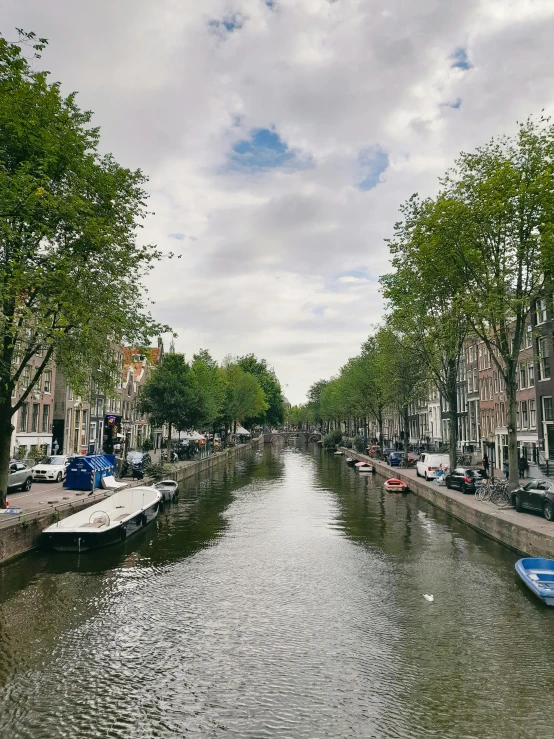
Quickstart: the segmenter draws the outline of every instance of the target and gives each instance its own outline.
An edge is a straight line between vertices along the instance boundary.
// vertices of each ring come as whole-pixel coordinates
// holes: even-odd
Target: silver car
[[[20,461],[12,461],[10,464],[8,478],[8,489],[15,490],[17,489],[26,491],[30,490],[33,479],[32,469]]]

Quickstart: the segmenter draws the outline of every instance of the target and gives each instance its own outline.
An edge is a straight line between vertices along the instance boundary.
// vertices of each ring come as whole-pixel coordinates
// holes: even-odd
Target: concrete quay
[[[64,489],[62,484],[41,484],[38,490],[31,489],[30,493],[12,493],[7,496],[11,507],[22,510],[17,514],[0,514],[0,566],[11,559],[40,546],[42,531],[52,524],[109,497],[113,492],[97,489],[90,495],[86,492]],[[181,482],[200,473],[225,463],[237,456],[242,456],[263,442],[263,436],[250,442],[227,449],[200,460],[186,461],[170,465],[171,469],[167,477]],[[129,486],[148,485],[152,483],[147,477],[140,481],[129,481]]]
[[[527,556],[554,558],[554,523],[547,521],[539,515],[531,512],[519,513],[512,507],[499,507],[492,503],[477,501],[474,495],[466,495],[417,477],[415,469],[409,469],[394,467],[363,454],[341,447],[340,451],[361,461],[366,461],[375,466],[377,472],[386,477],[395,477],[408,483],[411,492],[444,511],[488,537],[503,544],[508,547]]]

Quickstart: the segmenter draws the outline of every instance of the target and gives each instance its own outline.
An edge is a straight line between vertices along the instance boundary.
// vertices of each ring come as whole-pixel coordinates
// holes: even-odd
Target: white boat
[[[355,464],[355,468],[359,473],[372,474],[375,470],[374,466],[366,462],[362,461]]]
[[[164,502],[171,502],[175,500],[178,495],[178,483],[173,480],[169,479],[167,480],[163,480],[155,484],[154,487],[159,490],[162,496]]]
[[[122,541],[143,528],[156,518],[162,498],[162,492],[155,487],[132,487],[116,492],[111,496],[48,527],[42,533],[44,543],[57,551],[74,551],[81,552]]]

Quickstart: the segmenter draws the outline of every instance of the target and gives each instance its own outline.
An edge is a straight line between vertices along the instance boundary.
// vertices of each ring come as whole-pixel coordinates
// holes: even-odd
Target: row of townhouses
[[[42,374],[38,382],[12,420],[14,427],[11,444],[12,455],[29,453],[33,448],[39,448],[44,455],[54,453],[80,455],[107,452],[124,452],[141,447],[144,440],[150,438],[152,433],[148,417],[138,411],[138,405],[141,389],[150,376],[152,370],[163,358],[163,345],[160,339],[157,347],[141,351],[122,346],[113,348],[119,371],[113,396],[108,398],[100,392],[99,386],[94,387],[87,400],[75,394],[54,361],[50,362]],[[23,371],[14,398],[27,387],[42,359],[38,355]]]
[[[554,321],[545,300],[539,300],[530,317],[517,367],[517,427],[518,453],[528,460],[531,472],[538,473],[539,465],[544,471],[547,461],[554,470],[554,417],[553,413],[554,373],[551,364],[554,353],[553,337]],[[502,469],[504,462],[508,458],[507,399],[503,380],[484,343],[476,339],[469,339],[460,362],[457,386],[458,418],[458,447],[460,454],[471,455],[472,462],[478,463],[486,453],[497,469]],[[411,405],[409,411],[410,444],[432,450],[445,448],[449,439],[449,405],[436,387],[431,387],[427,397]],[[399,444],[402,439],[403,422],[398,412],[391,411],[386,414],[383,425],[384,441],[387,446]],[[378,436],[374,425],[370,435]]]

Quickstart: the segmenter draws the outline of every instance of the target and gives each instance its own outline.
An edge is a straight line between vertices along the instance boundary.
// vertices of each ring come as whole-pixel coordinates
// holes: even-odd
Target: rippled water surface
[[[339,458],[303,449],[266,449],[187,484],[179,503],[161,514],[154,526],[119,547],[79,556],[36,552],[0,569],[0,737],[37,739],[107,737],[441,737],[554,737],[554,613],[535,600],[518,582],[512,568],[517,556],[414,498],[385,493],[381,479],[362,478]],[[434,603],[426,602],[422,593],[433,593]]]

